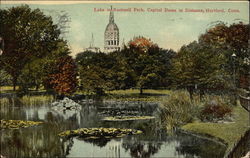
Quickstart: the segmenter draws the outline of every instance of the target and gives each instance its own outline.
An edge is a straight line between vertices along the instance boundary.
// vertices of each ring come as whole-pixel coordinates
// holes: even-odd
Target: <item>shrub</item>
[[[160,116],[163,123],[167,125],[167,129],[172,129],[179,126],[193,121],[193,120],[197,115],[197,106],[194,105],[190,99],[189,94],[185,91],[175,91],[171,93],[169,97],[162,101],[160,105]]]
[[[232,112],[232,109],[222,100],[217,100],[219,99],[215,100],[214,100],[207,102],[201,112],[201,120],[206,121],[211,121],[215,122],[219,120],[225,119],[226,116],[230,116]]]

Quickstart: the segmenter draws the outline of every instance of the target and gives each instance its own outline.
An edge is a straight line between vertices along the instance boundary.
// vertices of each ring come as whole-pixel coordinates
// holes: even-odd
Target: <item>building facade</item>
[[[111,9],[109,17],[109,22],[107,26],[106,27],[104,34],[104,52],[107,53],[115,51],[119,51],[120,50],[119,35],[119,29],[117,25],[115,24],[114,19],[114,14],[112,9],[112,5],[111,8]]]

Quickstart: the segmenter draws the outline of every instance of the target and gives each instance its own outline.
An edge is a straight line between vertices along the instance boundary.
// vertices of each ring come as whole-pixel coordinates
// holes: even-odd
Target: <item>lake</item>
[[[11,98],[8,105],[1,105],[0,114],[0,119],[43,121],[44,124],[32,127],[19,129],[9,129],[1,130],[1,149],[0,154],[9,158],[46,157],[103,157],[116,158],[123,157],[146,158],[154,157],[203,158],[222,158],[227,146],[202,138],[183,133],[179,131],[169,133],[164,129],[158,116],[158,103],[136,102],[100,101],[84,100],[79,101],[82,107],[80,111],[71,110],[61,111],[54,110],[51,106],[51,102],[42,102],[30,105],[20,102],[18,98]],[[64,130],[71,130],[81,128],[91,128],[93,127],[100,127],[129,128],[141,130],[144,132],[138,135],[129,135],[121,138],[105,139],[97,140],[93,139],[83,140],[76,137],[64,140],[57,135]],[[115,115],[154,116],[156,119],[146,120],[135,120],[114,122],[108,121],[101,121],[104,116],[117,116]]]

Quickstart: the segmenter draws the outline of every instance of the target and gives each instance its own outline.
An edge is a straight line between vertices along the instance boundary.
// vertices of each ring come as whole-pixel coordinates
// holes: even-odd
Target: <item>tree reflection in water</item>
[[[161,146],[161,144],[157,143],[146,143],[136,142],[138,143],[124,144],[122,145],[125,150],[127,151],[129,150],[131,156],[135,158],[150,158],[150,157],[158,152]]]
[[[37,127],[33,128],[31,126],[32,130],[21,129],[15,130],[10,130],[3,132],[1,132],[1,138],[5,138],[0,141],[1,147],[1,154],[9,158],[31,157],[49,157],[53,158],[56,156],[63,156],[62,153],[61,155],[62,151],[60,148],[61,141],[57,138],[59,137],[55,137],[55,133],[45,130],[41,130],[41,128]]]
[[[151,120],[132,121],[122,122],[107,122],[101,121],[101,117],[97,112],[102,112],[104,105],[90,104],[84,104],[81,111],[67,111],[64,113],[60,113],[51,109],[50,108],[50,104],[44,103],[42,105],[38,104],[34,104],[27,106],[23,105],[18,99],[10,99],[8,105],[4,106],[0,106],[0,118],[22,120],[43,121],[44,124],[37,126],[28,128],[13,130],[1,130],[1,138],[0,142],[1,146],[1,150],[0,154],[9,158],[34,157],[65,157],[72,154],[79,156],[82,152],[82,148],[94,149],[100,151],[97,153],[94,152],[95,156],[104,157],[106,152],[109,155],[123,156],[138,158],[143,157],[147,158],[165,154],[167,148],[173,148],[174,151],[168,154],[174,156],[176,152],[179,155],[187,157],[202,157],[207,158],[213,157],[215,158],[220,156],[224,153],[225,148],[219,144],[218,144],[195,137],[189,135],[185,135],[177,133],[172,135],[166,134],[166,131],[159,128],[161,126],[159,119]],[[74,138],[63,141],[58,137],[58,133],[66,130],[70,130],[88,127],[101,127],[130,128],[142,130],[143,134],[132,136],[127,136],[122,138],[108,139],[92,139],[80,141],[80,143]],[[139,115],[156,115],[153,109],[145,103],[143,103],[144,112],[138,112]],[[129,107],[125,108],[132,108],[140,106],[139,104],[135,104],[129,103]],[[82,156],[87,156],[85,152]],[[81,145],[81,149],[79,149],[79,145]],[[120,106],[115,108],[121,108]],[[94,146],[88,145],[93,144]]]
[[[218,158],[223,157],[224,154],[226,149],[226,146],[221,144],[204,139],[199,138],[197,137],[182,133],[178,133],[177,140],[178,142],[179,140],[179,146],[176,147],[176,150],[179,154],[184,155],[188,158],[192,158],[196,156],[196,157],[209,158],[213,157],[214,158]]]
[[[70,151],[73,146],[74,143],[73,138],[73,137],[70,138],[66,140],[63,140],[62,145],[63,155],[65,155],[65,156],[69,154]]]
[[[105,147],[107,144],[111,139],[101,138],[99,139],[81,139],[84,141],[88,143],[91,143],[97,146],[101,147]]]

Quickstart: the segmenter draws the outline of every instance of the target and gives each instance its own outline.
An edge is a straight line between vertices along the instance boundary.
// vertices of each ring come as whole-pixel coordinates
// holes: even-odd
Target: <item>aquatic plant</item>
[[[175,91],[171,93],[169,97],[168,97],[160,103],[160,112],[161,120],[165,123],[168,130],[170,130],[183,124],[185,124],[189,122],[192,122],[195,117],[196,117],[197,113],[197,108],[190,99],[189,94],[185,91]]]
[[[69,130],[59,133],[59,136],[63,138],[68,138],[72,137],[77,136],[84,139],[90,139],[111,138],[122,137],[126,135],[142,134],[142,131],[133,129],[113,128],[105,128],[101,127],[99,128],[82,128],[75,130]]]
[[[0,125],[0,129],[15,129],[24,128],[32,126],[38,125],[44,122],[25,121],[21,120],[0,120],[1,124]]]
[[[108,121],[122,121],[137,120],[144,120],[151,119],[155,119],[155,117],[151,116],[116,116],[114,117],[105,117],[101,120]]]

